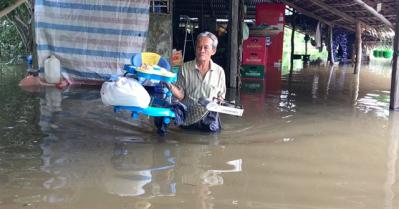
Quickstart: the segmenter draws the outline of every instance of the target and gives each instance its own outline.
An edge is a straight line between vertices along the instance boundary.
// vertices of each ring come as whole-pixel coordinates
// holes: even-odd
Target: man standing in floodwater
[[[197,129],[205,131],[215,132],[221,130],[221,123],[219,113],[206,111],[208,110],[197,102],[202,97],[210,99],[216,98],[220,99],[224,99],[226,91],[225,74],[223,68],[212,61],[211,57],[216,53],[218,42],[217,36],[209,32],[202,32],[196,37],[195,59],[191,61],[184,63],[182,68],[178,75],[178,81],[174,84],[167,84],[167,86],[174,96],[185,105],[187,106],[187,111],[185,114],[185,119],[181,127],[184,128]]]

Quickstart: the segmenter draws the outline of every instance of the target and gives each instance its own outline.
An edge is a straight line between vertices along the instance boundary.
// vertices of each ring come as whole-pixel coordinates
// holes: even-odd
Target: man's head
[[[202,61],[209,61],[211,58],[216,52],[216,50],[218,43],[217,37],[213,34],[209,32],[203,32],[198,35],[196,41],[196,51],[195,49],[196,55],[196,60],[201,62]]]

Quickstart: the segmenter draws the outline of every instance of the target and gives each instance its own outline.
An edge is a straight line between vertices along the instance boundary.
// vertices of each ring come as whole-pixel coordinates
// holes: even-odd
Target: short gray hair
[[[218,44],[218,40],[216,36],[213,33],[206,31],[204,32],[203,32],[199,34],[198,35],[196,39],[196,43],[198,43],[198,40],[203,37],[207,37],[211,39],[212,41],[212,46],[215,50],[216,49]]]

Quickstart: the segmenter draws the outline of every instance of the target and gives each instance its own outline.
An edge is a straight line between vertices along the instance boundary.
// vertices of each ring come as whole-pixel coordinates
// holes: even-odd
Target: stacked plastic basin
[[[392,50],[384,49],[386,50],[377,49],[373,51],[373,56],[376,58],[385,58],[389,59],[392,58],[393,53]]]

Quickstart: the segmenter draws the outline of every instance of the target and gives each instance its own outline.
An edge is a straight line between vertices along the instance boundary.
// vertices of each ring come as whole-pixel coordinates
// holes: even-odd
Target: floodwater
[[[165,137],[157,136],[149,118],[142,117],[138,120],[131,119],[128,112],[114,113],[112,108],[103,105],[97,88],[72,88],[62,91],[52,88],[22,90],[16,84],[24,76],[23,67],[0,67],[0,209],[30,208],[53,209],[146,209],[185,208],[198,209],[229,209],[233,208],[254,209],[309,209],[313,208],[348,209],[386,209],[399,208],[397,176],[397,154],[399,135],[399,114],[389,110],[390,66],[378,64],[363,67],[360,76],[353,75],[351,67],[311,67],[295,71],[291,76],[285,75],[282,80],[274,79],[258,82],[244,83],[239,98],[245,109],[243,117],[223,116],[223,131],[217,135],[171,128]]]

